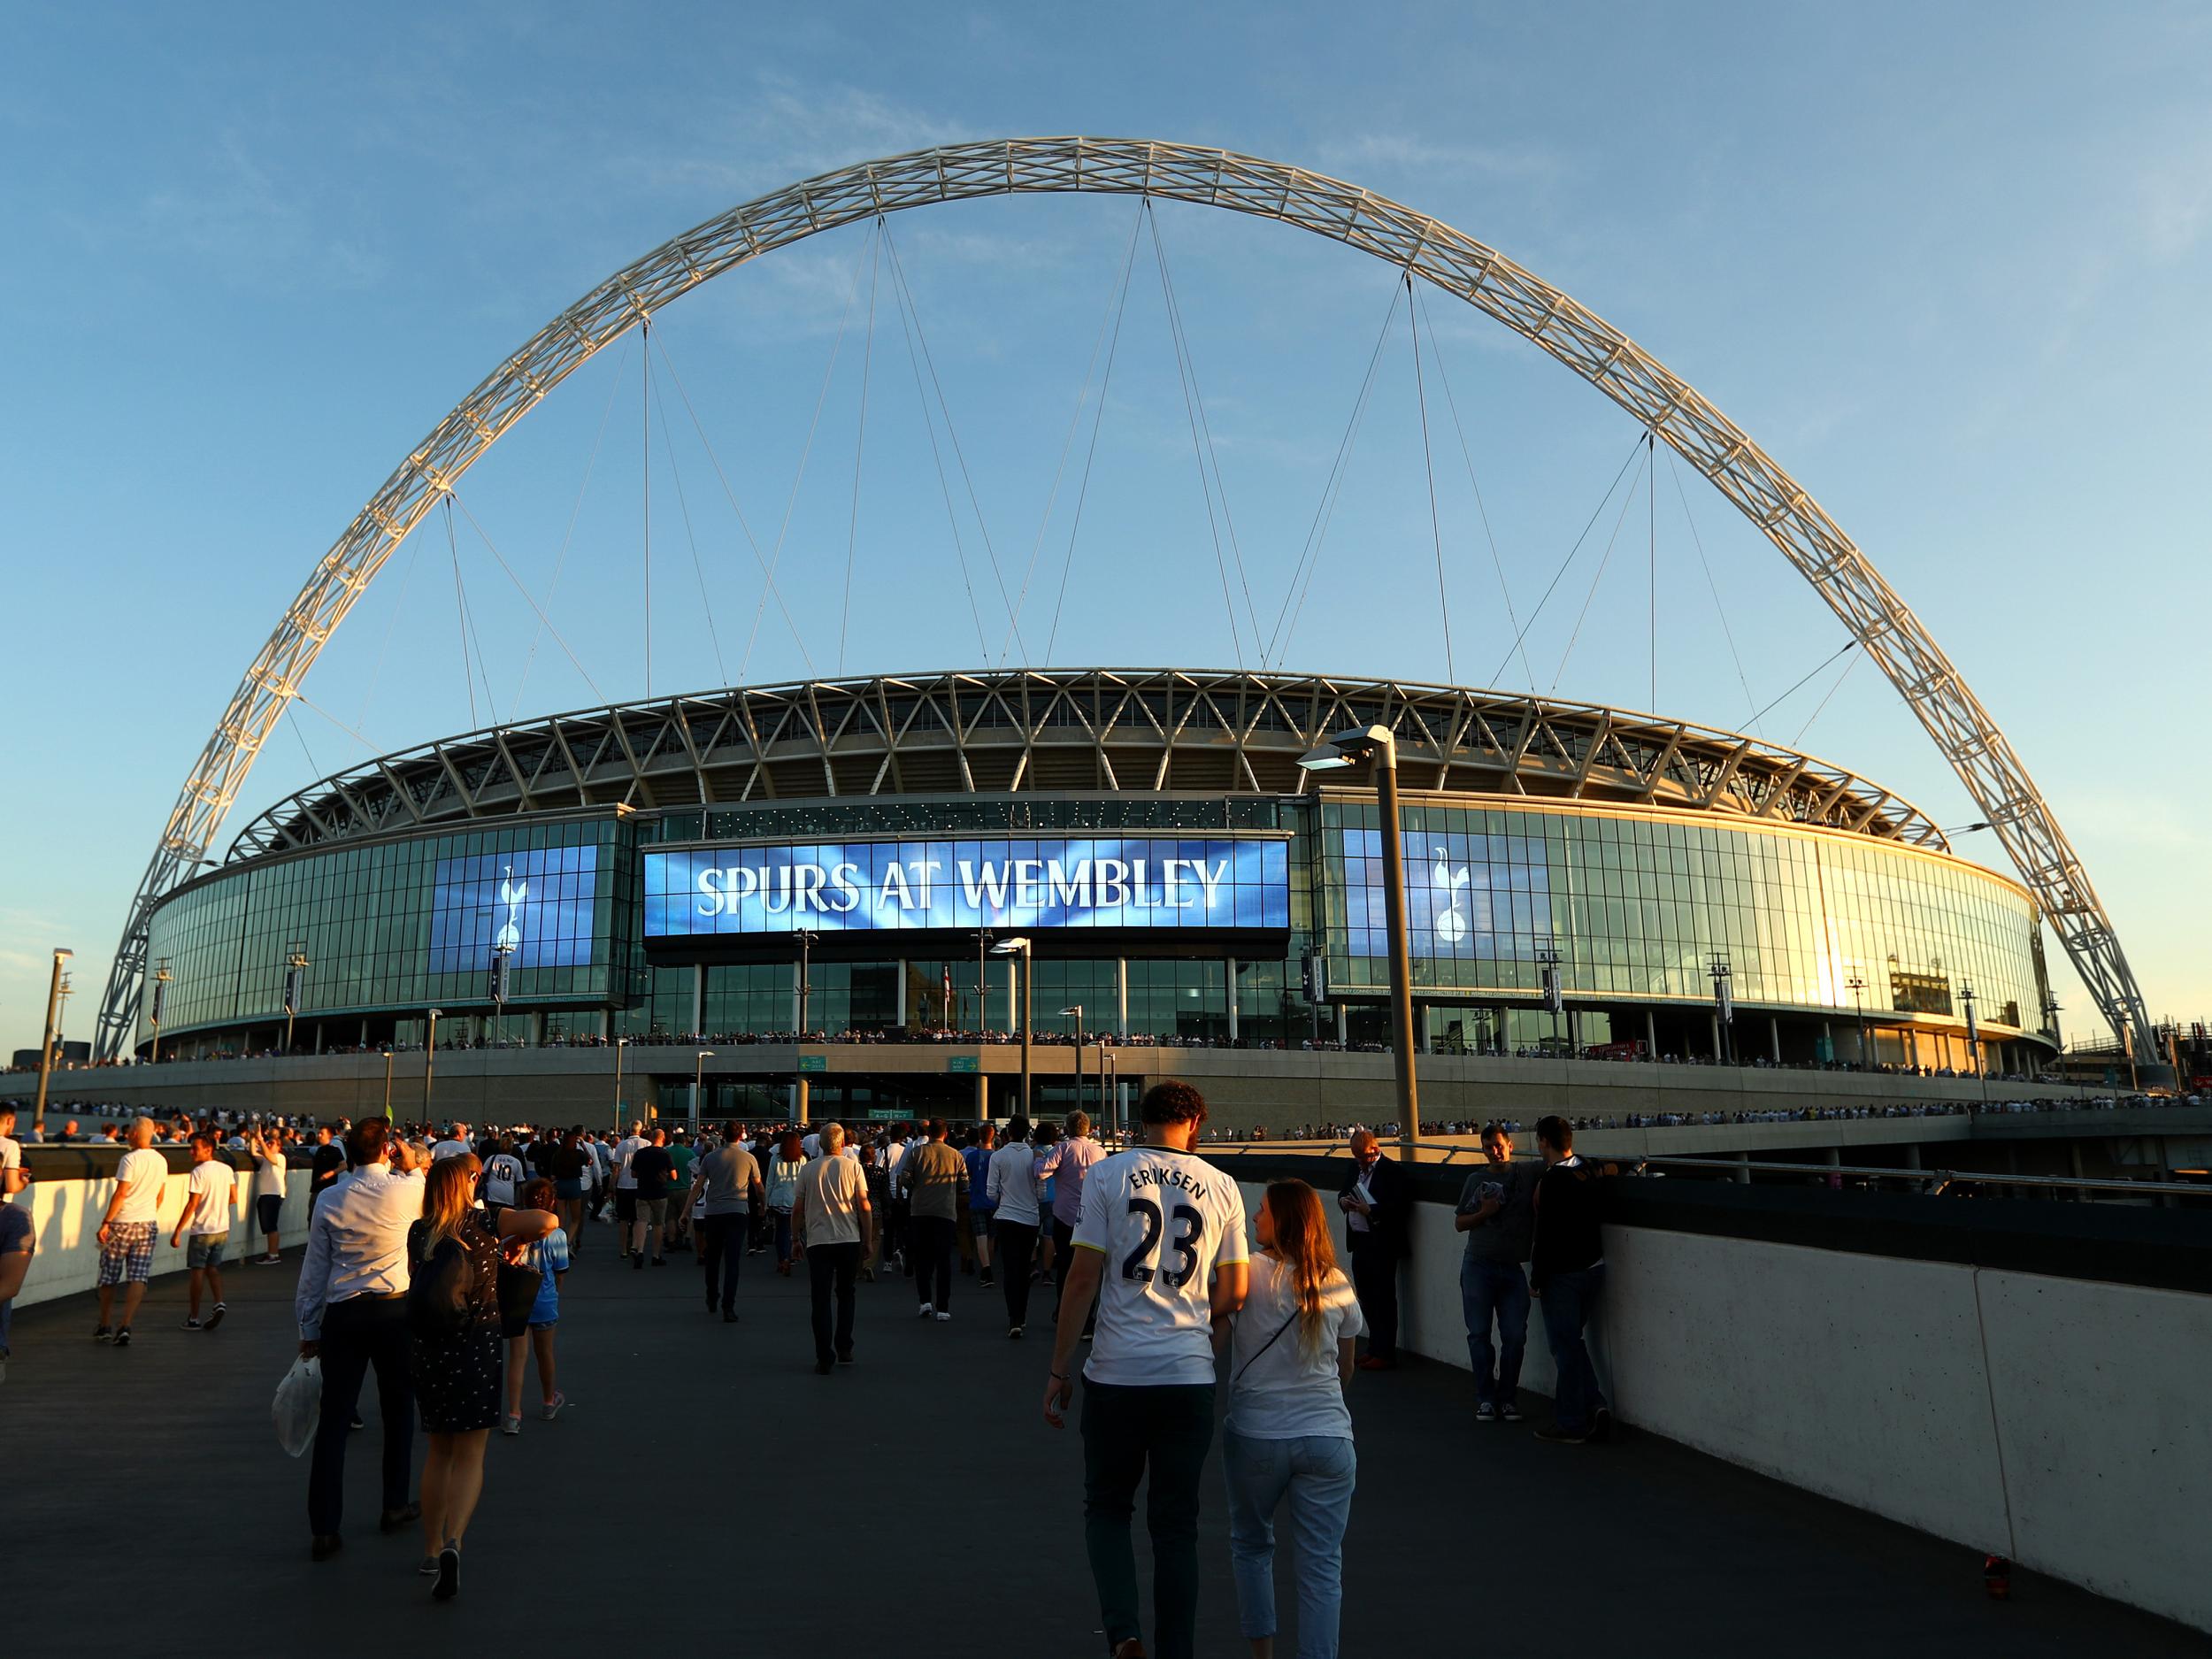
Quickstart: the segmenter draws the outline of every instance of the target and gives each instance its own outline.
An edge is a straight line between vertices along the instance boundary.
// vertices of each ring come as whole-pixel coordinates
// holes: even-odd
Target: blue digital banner
[[[826,932],[1076,928],[1233,928],[1285,930],[1290,926],[1286,846],[1280,841],[1133,837],[1125,838],[968,840],[771,845],[644,853],[644,934],[647,939]]]
[[[518,849],[441,860],[435,867],[428,969],[434,973],[488,972],[493,953],[504,946],[513,969],[588,965],[593,956],[593,905],[597,891],[597,845]]]

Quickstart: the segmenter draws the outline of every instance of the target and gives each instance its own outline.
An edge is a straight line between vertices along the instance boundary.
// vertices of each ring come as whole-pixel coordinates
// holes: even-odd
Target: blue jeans
[[[1248,1640],[1274,1635],[1277,1626],[1274,1580],[1274,1512],[1287,1495],[1290,1526],[1298,1548],[1298,1648],[1299,1659],[1334,1659],[1338,1653],[1341,1589],[1341,1547],[1356,1483],[1356,1461],[1352,1440],[1340,1437],[1255,1438],[1225,1430],[1225,1460],[1230,1509],[1231,1548],[1241,1632]]]
[[[1530,1307],[1530,1294],[1525,1271],[1518,1263],[1463,1260],[1460,1282],[1471,1370],[1479,1403],[1495,1407],[1517,1404],[1517,1386],[1524,1357]],[[1497,1360],[1494,1375],[1491,1329],[1494,1318],[1499,1336]]]
[[[1596,1310],[1604,1283],[1605,1267],[1601,1263],[1586,1269],[1555,1274],[1548,1280],[1541,1295],[1544,1325],[1558,1377],[1555,1387],[1555,1406],[1558,1426],[1568,1433],[1586,1434],[1593,1425],[1595,1411],[1605,1406],[1585,1339],[1585,1327]]]

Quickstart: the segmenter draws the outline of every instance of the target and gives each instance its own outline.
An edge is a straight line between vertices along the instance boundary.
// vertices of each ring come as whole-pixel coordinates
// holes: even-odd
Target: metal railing
[[[1651,1156],[1632,1160],[1632,1169],[1640,1174],[1654,1165],[1711,1171],[1743,1182],[1758,1174],[1892,1180],[1923,1185],[1932,1196],[1956,1184],[2109,1193],[2156,1200],[2189,1197],[2212,1199],[2212,1187],[2165,1177],[2140,1179],[2036,1175],[1965,1170],[1786,1163],[1737,1158]]]

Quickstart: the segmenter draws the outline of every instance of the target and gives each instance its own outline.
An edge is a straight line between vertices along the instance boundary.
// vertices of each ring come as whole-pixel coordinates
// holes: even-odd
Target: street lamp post
[[[1733,1005],[1732,997],[1732,967],[1727,960],[1717,953],[1710,959],[1709,972],[1713,981],[1717,1026],[1721,1035],[1721,1054],[1716,1056],[1724,1064],[1733,1063],[1736,1057],[1732,1033]]]
[[[391,1051],[386,1050],[381,1053],[384,1065],[383,1115],[388,1125],[392,1118],[391,1099],[394,1055]]]
[[[1403,1154],[1409,1163],[1417,1157],[1419,1127],[1402,845],[1395,775],[1394,738],[1388,728],[1378,725],[1338,733],[1302,757],[1298,764],[1310,771],[1348,766],[1363,758],[1371,759],[1382,832],[1386,918],[1392,1003],[1396,1091]]]
[[[689,1115],[692,1130],[695,1137],[701,1122],[700,1099],[703,1087],[703,1059],[714,1056],[715,1051],[697,1051],[695,1056],[695,1086]]]
[[[42,1141],[44,1114],[58,1033],[58,1012],[66,964],[74,956],[71,949],[54,948],[43,1040],[41,1050],[33,1126],[35,1133]]]
[[[990,944],[995,935],[991,930],[980,930],[973,933],[979,947],[979,970],[975,1028],[979,1033],[988,1029],[987,979],[987,958]]]
[[[1986,1105],[1988,1095],[1986,1071],[1980,1047],[1976,1010],[1977,997],[1970,980],[1961,980],[1961,999],[1965,1013],[1968,1053],[1979,1083],[1979,1092],[1983,1103]]]
[[[296,1014],[303,987],[303,972],[310,964],[303,943],[293,946],[287,956],[284,986],[285,1034],[283,1052],[288,1056],[292,1051]]]
[[[806,1041],[808,1015],[810,995],[810,948],[816,935],[811,930],[799,929],[794,933],[799,946],[797,998],[798,1029],[795,1033],[795,1050]],[[807,1075],[802,1070],[795,1074],[794,1097],[794,1114],[796,1124],[804,1128],[810,1122],[810,1088]]]
[[[1855,971],[1846,983],[1854,995],[1858,1029],[1858,1057],[1862,1071],[1870,1072],[1874,1069],[1869,1054],[1868,1030],[1863,1003],[1864,979]]]
[[[1561,1055],[1560,1024],[1563,1010],[1563,994],[1559,970],[1561,954],[1552,938],[1547,936],[1534,949],[1533,955],[1541,971],[1541,993],[1543,1005],[1552,1017],[1554,1055]]]
[[[1019,1107],[1021,1117],[1030,1117],[1032,1085],[1031,1040],[1031,1002],[1033,975],[1030,939],[1018,935],[1001,940],[989,948],[993,956],[1019,958],[1018,971],[1020,986],[1018,1002],[1020,1060]]]
[[[1076,1023],[1074,1063],[1073,1072],[1075,1082],[1075,1107],[1079,1111],[1083,1109],[1085,1025],[1085,1007],[1079,1002],[1060,1010],[1062,1018],[1072,1016]],[[1102,1117],[1103,1113],[1103,1097],[1102,1093]]]
[[[149,1064],[157,1064],[159,1034],[166,987],[174,978],[168,965],[170,957],[161,957],[153,979],[153,988],[150,1000],[150,1021],[152,1032]]]
[[[432,1121],[431,1105],[434,1074],[436,1025],[443,1010],[434,1007],[426,1010],[427,1034],[425,1050],[425,1071],[423,1091],[423,1121],[426,1128]]]
[[[618,1139],[621,1135],[623,1122],[623,1110],[622,1093],[624,1052],[629,1041],[629,1038],[618,1036],[615,1040],[615,1058],[613,1110],[613,1128]]]

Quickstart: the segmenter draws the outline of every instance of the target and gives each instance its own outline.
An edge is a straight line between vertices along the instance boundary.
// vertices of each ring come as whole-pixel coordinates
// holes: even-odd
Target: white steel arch
[[[131,1040],[153,905],[199,868],[257,754],[324,644],[398,544],[469,466],[570,373],[674,298],[749,259],[824,231],[915,206],[1009,194],[1079,192],[1156,196],[1273,219],[1370,253],[1483,311],[1575,371],[1670,444],[1737,506],[1806,578],[1904,697],[1978,803],[2115,1031],[2154,1058],[2141,997],[2113,929],[2078,858],[2008,740],[1913,613],[1811,496],[1725,416],[1616,328],[1496,251],[1438,220],[1363,189],[1302,169],[1222,150],[1149,141],[1043,136],[953,144],[842,168],[741,204],[672,239],[598,285],[498,365],[396,468],[318,565],[249,668],[185,782],[137,889],[102,1002],[98,1041],[103,1056],[117,1056]]]

